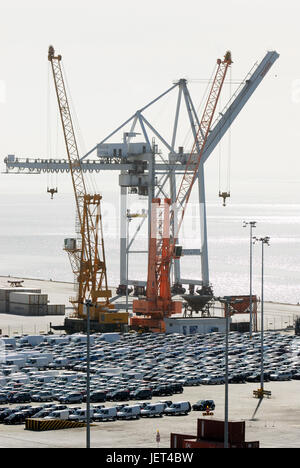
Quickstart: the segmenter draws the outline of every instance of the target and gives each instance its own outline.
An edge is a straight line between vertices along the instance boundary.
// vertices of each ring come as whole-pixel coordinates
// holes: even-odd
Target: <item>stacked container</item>
[[[10,308],[10,313],[13,314],[28,316],[38,316],[47,315],[48,309],[47,303],[48,303],[48,294],[43,294],[28,292],[14,292],[10,294],[10,302],[9,300]]]
[[[211,419],[198,419],[197,432],[197,438],[199,439],[220,442],[224,442],[225,423],[223,420]],[[230,444],[240,444],[245,441],[245,421],[228,421],[228,440]]]
[[[10,296],[12,293],[16,294],[25,293],[25,292],[29,293],[40,294],[41,293],[41,289],[31,288],[25,288],[21,287],[15,288],[10,287],[6,288],[0,288],[0,313],[11,313],[10,308]]]
[[[48,306],[48,310],[47,315],[65,315],[65,305],[57,305],[49,304]]]
[[[196,448],[224,448],[224,435],[225,423],[223,420],[211,419],[197,419],[197,435],[193,436],[184,434],[177,434],[171,433],[170,448],[187,448],[191,449]],[[245,421],[229,421],[228,426],[228,448],[259,448],[259,441],[249,442],[245,442]]]

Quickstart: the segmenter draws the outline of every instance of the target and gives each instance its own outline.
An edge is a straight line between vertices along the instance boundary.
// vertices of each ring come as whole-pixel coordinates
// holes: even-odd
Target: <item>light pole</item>
[[[87,380],[86,385],[86,421],[87,425],[86,436],[86,448],[90,448],[90,308],[92,304],[91,300],[86,300],[85,305],[86,305],[87,317],[87,371],[86,376]]]
[[[249,302],[250,322],[249,331],[250,339],[252,339],[253,325],[253,317],[252,290],[252,277],[253,251],[253,237],[252,233],[254,227],[255,228],[257,223],[256,221],[252,221],[248,222],[244,221],[243,224],[244,229],[245,227],[250,226],[250,297]]]
[[[268,245],[269,247],[270,237],[266,236],[267,237],[262,237],[260,238],[254,237],[254,243],[259,242],[261,242],[262,249],[261,252],[261,390],[260,388],[263,397],[264,385],[264,245]]]
[[[224,304],[225,316],[226,321],[225,338],[225,392],[224,415],[224,448],[228,448],[229,444],[228,430],[229,410],[229,350],[229,342],[230,320],[230,305],[244,301],[241,299],[232,300],[232,297],[226,296],[222,298],[216,298],[219,302]]]
[[[132,219],[132,215],[130,214],[130,210],[127,210],[127,236],[126,255],[126,311],[128,314],[128,294],[129,296],[128,286],[129,266],[129,223],[130,223]]]
[[[228,427],[229,405],[229,395],[228,378],[229,356],[229,301],[225,299],[225,313],[226,323],[225,346],[225,412],[225,416],[224,439],[224,448],[228,448]]]

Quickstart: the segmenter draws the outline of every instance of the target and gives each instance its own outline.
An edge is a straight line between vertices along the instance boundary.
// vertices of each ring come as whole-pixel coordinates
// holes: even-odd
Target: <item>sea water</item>
[[[257,221],[257,226],[253,231],[253,235],[260,237],[270,236],[270,246],[264,245],[264,299],[278,302],[295,303],[300,302],[300,204],[284,204],[232,203],[229,199],[227,207],[223,207],[221,203],[207,202],[207,216],[209,276],[215,295],[249,294],[250,227],[243,228],[243,221]],[[63,250],[63,240],[68,237],[74,237],[75,211],[74,199],[72,195],[57,194],[52,201],[47,195],[17,195],[1,196],[0,205],[0,275],[67,281],[74,281],[67,255]],[[118,286],[120,277],[119,264],[120,223],[119,218],[119,201],[112,198],[102,204],[103,223],[108,279],[110,286]],[[147,250],[147,220],[141,228],[135,242],[130,246],[129,265],[129,278],[137,280],[146,280],[147,270],[147,253],[133,253],[139,250]],[[192,203],[187,212],[181,234],[180,242],[184,248],[201,249],[199,211],[198,206]],[[253,293],[261,296],[262,272],[262,246],[259,242],[253,245]],[[185,256],[181,261],[181,278],[200,280],[201,276],[201,265],[199,256]],[[136,218],[131,221],[128,227],[131,238],[142,219]],[[146,205],[145,200],[134,206],[132,211]]]

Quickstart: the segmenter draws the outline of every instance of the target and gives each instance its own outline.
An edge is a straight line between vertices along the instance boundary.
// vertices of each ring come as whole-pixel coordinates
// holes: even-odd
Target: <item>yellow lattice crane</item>
[[[77,296],[69,299],[74,308],[74,316],[78,318],[85,318],[85,310],[84,305],[87,300],[91,300],[90,313],[91,320],[97,320],[104,329],[120,329],[120,326],[128,323],[128,314],[113,311],[113,305],[108,301],[112,294],[108,288],[101,211],[101,194],[88,194],[84,178],[69,105],[61,65],[62,55],[55,55],[54,47],[50,46],[48,52],[48,59],[51,65],[65,142],[76,203],[76,230],[77,238],[65,239],[64,249],[68,254],[73,272],[77,282]]]

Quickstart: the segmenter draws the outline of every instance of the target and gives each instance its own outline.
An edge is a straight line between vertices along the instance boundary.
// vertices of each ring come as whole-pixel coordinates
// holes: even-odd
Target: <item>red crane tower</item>
[[[147,329],[154,332],[165,332],[165,323],[164,319],[174,314],[181,314],[183,304],[179,301],[172,301],[170,282],[170,268],[172,260],[181,256],[181,248],[176,243],[199,167],[201,159],[209,133],[220,95],[228,69],[232,63],[231,54],[228,50],[225,55],[223,60],[217,59],[217,68],[205,107],[193,145],[178,192],[174,206],[171,208],[171,200],[167,198],[163,200],[155,197],[152,201],[151,224],[151,231],[149,243],[147,288],[146,293],[146,299],[133,300],[133,309],[134,315],[130,321],[132,328],[139,329]],[[174,225],[174,213],[176,209],[178,218],[177,226]],[[170,231],[171,226],[173,230],[172,235]]]

